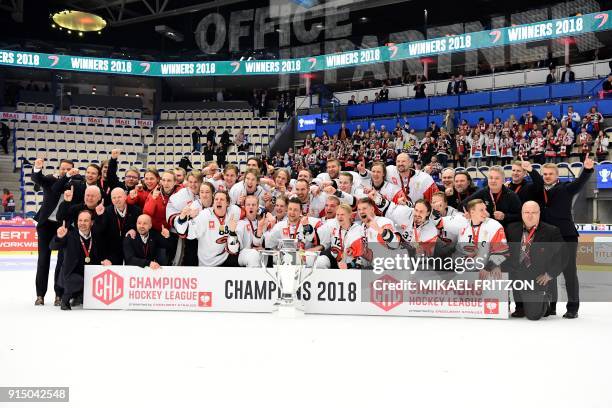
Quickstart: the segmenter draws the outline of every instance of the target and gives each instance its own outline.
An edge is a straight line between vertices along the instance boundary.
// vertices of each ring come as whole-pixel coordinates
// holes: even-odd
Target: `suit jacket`
[[[552,277],[558,276],[563,269],[567,260],[567,252],[563,247],[564,243],[559,229],[552,225],[542,222],[539,223],[533,236],[532,243],[529,248],[530,260],[529,266],[521,262],[522,244],[524,227],[522,221],[509,224],[506,228],[506,236],[510,250],[510,254],[502,266],[502,270],[510,272],[512,279],[533,279],[541,274],[546,273]]]
[[[63,250],[64,256],[60,272],[59,283],[64,289],[66,294],[74,294],[83,290],[84,279],[85,254],[80,239],[80,234],[76,228],[70,229],[65,237],[61,239],[55,236],[51,242],[50,247],[53,250]],[[94,227],[91,234],[92,243],[89,255],[90,259],[89,265],[100,265],[105,258],[104,250],[101,238]],[[88,249],[88,242],[86,245]]]
[[[448,205],[460,211],[463,211],[462,202],[468,197],[477,191],[477,187],[468,187],[464,193],[459,193],[455,188],[452,196],[447,197]],[[444,189],[439,190],[444,192]]]
[[[527,201],[533,200],[537,201],[539,198],[536,193],[536,187],[533,182],[529,182],[524,179],[521,184],[515,184],[510,181],[509,189],[515,192],[519,197],[521,204],[525,203]],[[529,173],[533,181],[534,177],[540,176],[536,169]]]
[[[461,204],[461,209],[465,208],[470,201],[474,199],[482,199],[484,202],[491,218],[494,218],[493,214],[495,210],[503,212],[506,216],[500,222],[504,227],[513,222],[515,222],[521,219],[521,201],[516,193],[505,186],[502,186],[501,195],[496,201],[493,198],[488,186],[477,191],[464,200]]]
[[[128,236],[123,238],[123,250],[125,261],[125,265],[131,265],[143,267],[149,266],[152,261],[154,261],[161,265],[166,265],[166,257],[165,250],[168,246],[168,240],[164,238],[155,230],[151,229],[149,232],[149,237],[147,241],[146,252],[145,251],[145,245],[138,233],[134,239]]]
[[[448,85],[447,86],[447,93],[448,95],[452,95],[455,93],[456,81],[449,81]]]
[[[466,80],[458,80],[455,82],[455,86],[454,90],[455,94],[463,93],[467,92],[467,84]]]
[[[42,187],[43,191],[43,200],[38,212],[37,213],[34,218],[39,224],[45,223],[56,207],[70,179],[69,177],[65,176],[58,179],[51,175],[43,175],[42,171],[34,171],[31,177],[32,181]]]
[[[105,247],[105,251],[108,255],[110,261],[115,265],[121,265],[124,263],[123,247],[123,239],[128,231],[136,229],[136,223],[137,219],[142,213],[140,207],[133,205],[127,205],[127,209],[125,217],[121,220],[113,205],[106,207],[105,212],[100,218],[103,231],[103,240]]]
[[[591,175],[595,171],[592,169],[583,169],[579,177],[575,180],[571,182],[559,182],[545,193],[543,177],[536,172],[532,176],[534,187],[535,195],[542,208],[541,215],[542,220],[559,228],[563,237],[574,238],[579,235],[576,229],[572,214],[572,204],[574,195],[578,193],[585,185]]]
[[[560,83],[568,82],[572,82],[575,81],[575,74],[573,71],[569,71],[569,75],[567,75],[568,73],[568,71],[564,71],[562,74]]]

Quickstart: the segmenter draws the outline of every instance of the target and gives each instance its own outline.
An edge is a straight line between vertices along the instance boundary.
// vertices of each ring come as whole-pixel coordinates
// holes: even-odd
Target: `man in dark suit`
[[[71,310],[71,306],[82,305],[84,281],[84,271],[85,265],[111,265],[110,261],[105,257],[104,250],[100,237],[101,229],[93,228],[92,213],[86,209],[79,212],[76,227],[69,230],[64,221],[58,229],[57,233],[50,245],[51,249],[62,249],[65,254],[60,273],[60,282],[64,290],[61,300],[61,310]]]
[[[514,290],[514,298],[517,306],[511,317],[526,317],[530,320],[537,320],[550,314],[550,291],[560,270],[564,264],[563,240],[557,227],[540,221],[540,206],[534,201],[526,201],[522,207],[522,222],[516,222],[507,226],[506,235],[510,251],[510,255],[501,268],[509,272],[511,280],[524,280],[534,284],[534,289]]]
[[[61,160],[59,167],[57,177],[52,175],[43,175],[42,170],[44,166],[44,159],[39,158],[34,162],[33,172],[31,177],[32,181],[43,189],[43,200],[38,212],[34,218],[37,222],[36,228],[38,239],[38,256],[37,263],[36,284],[37,298],[34,305],[44,305],[44,297],[47,291],[51,252],[49,246],[54,236],[59,225],[57,217],[58,208],[62,201],[64,190],[72,175],[77,174],[78,171],[74,168],[73,162],[69,160]],[[54,305],[59,306],[62,293],[62,288],[58,284],[58,275],[61,264],[58,262],[56,265],[54,290],[56,295]]]
[[[78,215],[82,210],[86,209],[91,212],[94,219],[103,215],[105,208],[102,200],[102,196],[99,187],[94,185],[86,187],[83,200],[79,202],[75,202],[74,196],[75,194],[75,188],[73,184],[69,189],[64,192],[63,201],[60,205],[57,212],[57,218],[58,222],[62,222],[66,221],[66,226],[76,225]]]
[[[455,83],[455,88],[454,90],[455,94],[459,94],[466,93],[468,90],[467,83],[462,74],[460,74],[456,82]]]
[[[123,238],[127,235],[134,237],[136,236],[136,221],[143,211],[138,206],[126,204],[127,195],[123,189],[116,187],[111,193],[112,205],[106,207],[104,214],[101,216],[100,221],[104,226],[104,230],[103,241],[106,246],[105,252],[108,254],[109,259],[113,265],[122,265],[124,262],[123,249]]]
[[[573,71],[572,72],[571,67],[568,63],[565,66],[566,69],[562,74],[560,82],[563,83],[570,82],[574,82],[575,80],[575,75]]]
[[[469,173],[464,171],[456,171],[454,177],[454,187],[452,192],[445,189],[444,191],[448,201],[448,205],[458,210],[464,211],[461,204],[465,199],[477,191],[477,187],[475,186]]]
[[[100,183],[101,178],[102,174],[101,167],[96,164],[89,164],[86,169],[84,179],[74,179],[70,181],[70,185],[74,187],[73,204],[83,202],[86,189],[90,186],[95,186],[99,187],[102,199],[104,199],[103,189],[101,188]]]
[[[586,184],[593,171],[594,161],[586,154],[583,169],[579,177],[571,182],[560,183],[557,165],[550,163],[544,164],[541,169],[542,175],[534,175],[533,180],[537,197],[542,204],[542,220],[559,228],[564,241],[567,254],[567,261],[562,271],[564,277],[568,297],[567,310],[563,318],[577,318],[579,306],[579,284],[577,275],[576,256],[578,241],[578,235],[573,218],[572,211],[573,198]],[[556,314],[557,290],[556,282],[553,282],[552,289],[551,314]]]
[[[448,82],[447,89],[447,95],[451,95],[455,94],[456,80],[455,76],[453,75],[452,74],[450,81]]]
[[[490,217],[495,219],[505,227],[511,223],[521,220],[521,203],[517,194],[504,185],[504,169],[498,166],[492,166],[489,170],[487,177],[487,186],[477,191],[464,200],[458,210],[462,211],[472,199],[481,199],[485,204]]]
[[[525,178],[528,173],[531,177],[531,178],[539,176],[539,174],[531,174],[538,171],[533,169],[532,164],[528,161],[516,161],[512,163],[511,181],[507,182],[506,186],[517,194],[522,204],[523,203],[536,199],[534,191],[534,183],[528,182]]]
[[[134,236],[128,235],[123,238],[123,251],[126,265],[131,265],[156,269],[160,268],[160,265],[166,265],[166,255],[165,250],[168,244],[169,230],[163,229],[161,234],[156,231],[151,229],[152,223],[150,216],[143,214],[138,217],[136,227],[137,232]]]

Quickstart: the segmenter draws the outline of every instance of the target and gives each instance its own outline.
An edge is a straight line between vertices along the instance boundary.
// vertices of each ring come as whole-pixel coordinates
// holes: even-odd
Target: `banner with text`
[[[85,272],[84,297],[84,309],[93,309],[212,311],[253,312],[271,312],[279,293],[277,286],[262,269],[244,268],[165,267],[160,270],[130,266],[87,266]],[[461,287],[453,289],[410,289],[400,287],[401,282],[388,275],[377,276],[368,271],[350,270],[317,270],[310,281],[306,282],[298,294],[304,303],[306,313],[325,314],[456,317],[506,319],[508,315],[508,291],[478,290]],[[447,282],[459,278],[469,286],[479,278],[476,273],[455,274],[451,272],[440,278]],[[432,275],[418,273],[411,278],[432,282]]]
[[[124,118],[104,117],[81,116],[75,115],[60,115],[33,113],[11,112],[0,112],[0,120],[36,121],[39,122],[49,122],[83,124],[98,124],[118,126],[153,127],[153,120],[135,119]]]
[[[169,77],[192,76],[252,75],[304,73],[437,55],[546,40],[608,30],[612,28],[611,11],[603,11],[595,13],[489,30],[442,37],[431,39],[332,54],[279,60],[180,62],[156,62],[86,57],[7,50],[0,50],[0,65],[30,68],[39,68],[115,74]]]

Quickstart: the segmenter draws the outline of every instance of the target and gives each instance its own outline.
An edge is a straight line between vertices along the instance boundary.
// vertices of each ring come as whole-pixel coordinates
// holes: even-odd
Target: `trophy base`
[[[282,303],[282,302],[274,305],[273,313],[278,317],[285,318],[294,318],[303,317],[305,313],[303,307],[295,303]]]

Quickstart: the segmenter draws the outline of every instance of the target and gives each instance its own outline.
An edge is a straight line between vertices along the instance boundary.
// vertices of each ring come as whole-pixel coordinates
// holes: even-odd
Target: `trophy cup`
[[[280,296],[275,303],[273,311],[280,317],[295,317],[304,315],[304,307],[303,302],[298,299],[297,292],[302,286],[312,275],[316,270],[315,264],[316,258],[319,254],[319,251],[305,251],[298,248],[296,239],[285,239],[280,242],[279,250],[262,250],[260,260],[263,270],[273,279],[280,291]],[[273,266],[268,268],[268,260],[271,256],[273,260]]]

